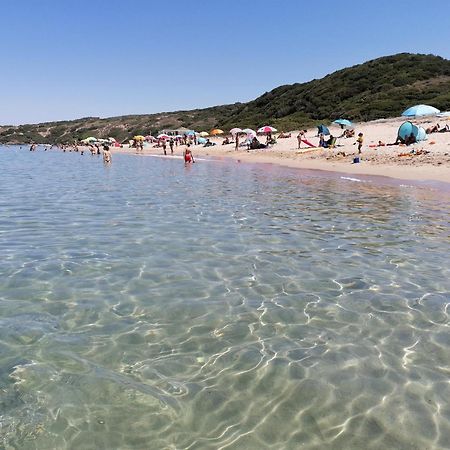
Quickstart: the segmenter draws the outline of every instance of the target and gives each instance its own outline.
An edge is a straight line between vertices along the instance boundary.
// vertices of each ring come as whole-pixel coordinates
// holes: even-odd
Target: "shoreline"
[[[319,171],[349,176],[379,177],[423,184],[440,184],[444,190],[450,189],[450,132],[429,134],[426,140],[409,146],[401,145],[385,145],[396,141],[399,126],[407,119],[399,117],[355,124],[355,135],[362,131],[364,138],[364,144],[360,155],[355,144],[356,138],[346,138],[341,136],[343,131],[338,125],[330,126],[330,135],[338,136],[335,148],[306,148],[304,143],[298,150],[297,132],[293,130],[288,138],[278,138],[276,144],[267,149],[251,150],[241,147],[236,152],[234,144],[222,145],[224,135],[209,138],[214,145],[206,148],[201,145],[193,145],[191,148],[195,157],[208,157],[216,159],[226,159],[238,162],[272,164],[283,167],[298,169]],[[146,145],[142,151],[132,151],[137,154],[163,155],[163,148]],[[413,121],[418,125],[429,129],[436,121],[437,117],[426,117]],[[311,144],[318,145],[317,129],[308,129],[305,137]],[[181,145],[174,148],[174,154],[181,155],[185,147]],[[113,152],[122,152],[130,154],[130,150],[125,149],[113,148]],[[353,163],[353,157],[360,157],[360,163]],[[167,144],[167,153],[170,154],[170,149]],[[445,124],[446,120],[441,120],[441,125]],[[265,140],[264,135],[260,140]]]
[[[253,164],[268,164],[291,169],[306,170],[325,174],[350,177],[359,176],[372,180],[376,178],[380,182],[382,178],[387,181],[408,182],[423,186],[441,187],[446,191],[450,191],[450,167],[445,166],[441,167],[423,165],[404,168],[402,166],[382,164],[374,165],[363,160],[358,164],[330,161],[322,159],[299,159],[277,156],[270,153],[264,153],[264,150],[254,151],[215,151],[216,147],[206,148],[193,146],[194,157],[203,158],[207,157],[212,161],[226,160],[238,163]],[[162,152],[162,148],[145,149],[141,151],[125,148],[114,148],[113,152],[117,154],[124,154],[136,156],[147,156],[171,158],[169,153],[166,157]],[[173,155],[179,158],[182,154],[178,147]]]

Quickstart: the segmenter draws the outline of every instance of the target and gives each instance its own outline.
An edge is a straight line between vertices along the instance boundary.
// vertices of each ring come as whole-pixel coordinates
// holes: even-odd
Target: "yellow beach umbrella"
[[[220,129],[214,129],[212,130],[211,130],[210,134],[213,136],[217,135],[225,133],[224,132],[224,131]]]
[[[137,141],[141,141],[145,140],[145,137],[141,135],[137,135],[133,137],[133,140]]]
[[[202,137],[206,137],[209,136],[209,133],[205,131],[203,131],[198,134]]]

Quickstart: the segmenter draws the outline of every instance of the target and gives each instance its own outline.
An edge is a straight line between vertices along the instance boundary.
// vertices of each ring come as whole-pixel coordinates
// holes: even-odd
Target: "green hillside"
[[[343,117],[358,121],[362,121],[399,116],[404,109],[414,104],[423,103],[430,104],[442,110],[450,110],[450,61],[437,56],[408,54],[404,53],[377,59],[332,73],[321,79],[308,82],[281,86],[247,103],[239,103],[189,111],[171,112],[147,115],[134,115],[100,119],[93,117],[69,121],[16,126],[0,126],[0,143],[47,142],[70,142],[92,136],[103,138],[111,136],[121,141],[138,134],[153,134],[162,129],[182,127],[199,130],[209,130],[217,126],[226,130],[236,126],[256,128],[267,123],[286,131],[305,127]]]

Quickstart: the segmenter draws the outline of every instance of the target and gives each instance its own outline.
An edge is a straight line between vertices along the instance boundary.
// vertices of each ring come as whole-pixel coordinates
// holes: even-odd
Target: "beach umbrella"
[[[145,137],[141,135],[137,135],[133,137],[133,140],[137,141],[141,141],[145,140]]]
[[[435,115],[441,112],[440,111],[440,110],[431,106],[427,105],[415,105],[405,110],[402,114],[402,116],[409,117],[418,117],[422,116]]]
[[[220,129],[213,129],[212,131],[211,129],[210,135],[215,136],[215,135],[219,135],[224,133],[224,131]]]
[[[333,122],[334,123],[340,125],[351,127],[354,124],[350,121],[346,119],[338,119]]]
[[[238,128],[234,128],[230,130],[230,133],[234,136],[235,134],[242,133],[243,131],[242,129]]]
[[[208,141],[203,137],[199,137],[197,141],[199,145],[200,144],[204,144]]]
[[[157,137],[157,139],[170,139],[170,136],[164,133],[163,134],[159,134]]]
[[[258,133],[270,133],[277,132],[277,129],[273,128],[275,127],[267,126],[268,125],[264,126],[259,129],[258,128]]]
[[[93,137],[88,137],[82,140],[84,142],[96,142],[97,140],[97,138]]]
[[[248,128],[245,129],[241,131],[244,131],[242,132],[248,135],[252,135],[256,136],[256,134],[257,134],[255,130]]]
[[[206,137],[209,136],[209,133],[205,131],[203,131],[198,134],[202,137]]]

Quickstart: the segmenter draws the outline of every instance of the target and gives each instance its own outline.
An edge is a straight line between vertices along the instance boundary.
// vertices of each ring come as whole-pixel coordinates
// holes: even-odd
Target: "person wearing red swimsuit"
[[[184,160],[185,164],[191,163],[195,163],[195,161],[193,157],[192,153],[189,147],[191,146],[188,144],[187,148],[184,153]]]

